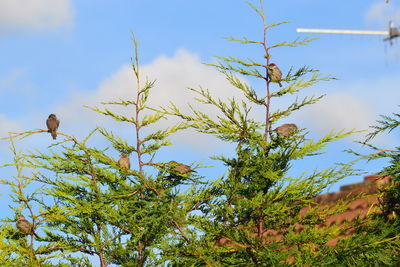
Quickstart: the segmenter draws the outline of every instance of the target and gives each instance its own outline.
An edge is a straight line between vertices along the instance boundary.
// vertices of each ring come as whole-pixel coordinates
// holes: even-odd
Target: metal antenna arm
[[[389,32],[387,31],[372,31],[352,30],[344,30],[324,29],[305,29],[299,28],[298,27],[297,32],[312,33],[320,33],[339,34],[356,34],[375,35],[389,35]]]

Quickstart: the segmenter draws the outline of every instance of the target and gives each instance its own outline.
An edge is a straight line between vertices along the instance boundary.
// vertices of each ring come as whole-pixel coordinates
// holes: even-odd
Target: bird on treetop
[[[19,215],[18,218],[18,220],[16,222],[16,226],[22,234],[27,235],[31,234],[33,230],[33,228],[32,224],[27,221],[23,215]]]
[[[298,128],[296,124],[290,123],[292,124],[284,124],[280,126],[273,130],[274,133],[275,131],[278,135],[282,136],[287,137],[291,135],[298,130]]]
[[[177,173],[182,174],[184,174],[195,171],[193,170],[192,170],[190,166],[180,163],[179,163],[175,161],[169,161],[168,164],[173,165],[175,165],[171,170]]]
[[[124,153],[121,153],[120,158],[118,162],[118,163],[120,167],[121,168],[126,169],[130,169],[130,162],[129,155]]]
[[[281,88],[282,86],[281,82],[282,78],[282,73],[281,71],[276,64],[272,63],[271,62],[268,66],[267,64],[267,70],[268,76],[270,81],[278,83]]]
[[[59,118],[58,120],[55,114],[50,114],[47,119],[46,123],[48,130],[48,132],[50,132],[53,139],[55,140],[57,136],[57,134],[56,132],[59,126],[60,122]]]

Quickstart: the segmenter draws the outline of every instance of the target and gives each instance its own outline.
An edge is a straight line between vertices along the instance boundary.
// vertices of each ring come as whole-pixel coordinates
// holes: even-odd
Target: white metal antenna
[[[387,36],[384,40],[384,41],[388,41],[392,44],[393,39],[400,37],[400,31],[395,27],[391,21],[389,23],[389,30],[387,31],[375,31],[365,30],[367,31],[361,30],[347,30],[325,29],[307,29],[299,28],[298,27],[297,32],[308,33],[319,33],[338,34],[351,34],[372,35],[383,35]]]
[[[299,28],[295,31],[302,33],[318,33],[337,34],[350,34],[371,35],[383,35],[387,36],[384,40],[384,41],[388,41],[392,44],[393,39],[400,37],[400,30],[394,26],[392,22],[390,20],[389,25],[389,30],[387,31],[382,31],[360,30],[349,30],[327,29],[309,29]],[[390,0],[386,0],[386,4],[390,2]]]
[[[352,30],[343,30],[323,29],[305,29],[299,28],[298,27],[297,32],[310,33],[321,33],[340,34],[355,34],[374,35],[389,35],[389,31],[372,31]]]

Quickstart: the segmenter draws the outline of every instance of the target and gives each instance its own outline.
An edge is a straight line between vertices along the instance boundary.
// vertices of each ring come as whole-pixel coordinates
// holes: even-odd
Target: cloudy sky
[[[152,100],[152,105],[162,105],[172,101],[184,109],[192,97],[184,88],[201,86],[209,89],[215,96],[224,97],[238,94],[215,70],[201,63],[214,61],[214,56],[258,57],[261,50],[228,42],[221,37],[232,36],[262,39],[262,26],[260,20],[243,0],[206,0],[200,1],[166,0],[0,0],[0,136],[6,136],[8,131],[21,131],[45,127],[45,121],[49,113],[56,113],[61,119],[60,131],[79,137],[83,136],[98,124],[113,127],[113,131],[130,139],[131,133],[96,114],[81,105],[95,105],[102,101],[128,97],[135,91],[133,76],[129,63],[133,53],[131,30],[139,41],[140,60],[143,74],[157,81]],[[320,37],[308,46],[293,48],[283,48],[272,51],[273,59],[285,73],[291,66],[298,67],[307,65],[320,70],[323,74],[335,76],[338,80],[319,84],[306,90],[310,94],[328,94],[324,100],[282,122],[294,122],[310,131],[310,136],[320,137],[333,129],[366,129],[373,124],[379,114],[398,112],[400,74],[400,45],[396,40],[392,46],[382,41],[383,37],[366,36],[311,35],[296,33],[296,28],[358,29],[363,30],[386,30],[390,19],[398,26],[400,22],[400,4],[395,0],[388,4],[383,0],[360,0],[345,4],[341,1],[294,0],[290,1],[265,1],[267,24],[288,21],[292,23],[272,29],[268,36],[269,44],[305,37]],[[216,165],[207,157],[229,151],[228,147],[198,134],[186,133],[174,139],[176,146],[161,153],[161,159],[168,160],[172,158],[186,162],[203,161],[207,165]],[[303,169],[328,166],[335,162],[355,159],[340,151],[351,148],[363,151],[354,141],[363,139],[361,134],[327,147],[325,161],[314,160],[302,165]],[[44,134],[19,145],[25,147],[44,149],[53,141]],[[397,131],[377,139],[375,143],[385,148],[391,148],[399,142]],[[0,146],[0,166],[10,160],[4,141]],[[381,162],[360,165],[369,173],[377,172],[382,166]],[[222,168],[205,169],[202,174],[222,175]],[[363,178],[357,177],[342,183],[352,183]]]

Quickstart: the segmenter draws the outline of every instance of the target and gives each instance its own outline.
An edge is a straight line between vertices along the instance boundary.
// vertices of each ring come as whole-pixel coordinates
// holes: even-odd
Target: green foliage
[[[392,117],[385,115],[381,115],[382,119],[377,121],[378,125],[372,126],[373,131],[367,135],[367,138],[365,142],[367,142],[372,139],[377,135],[385,131],[391,132],[393,129],[397,128],[400,124],[400,114],[392,113]]]
[[[34,246],[32,241],[30,246],[8,244],[7,249],[21,254],[21,263],[27,263],[31,265],[50,264],[48,258],[35,256],[49,254],[74,266],[88,266],[95,256],[102,267],[112,264],[132,266],[154,265],[159,260],[158,243],[173,230],[177,221],[181,221],[185,213],[175,213],[181,206],[185,198],[181,196],[180,185],[199,184],[199,176],[193,172],[181,173],[174,171],[174,164],[154,161],[158,150],[171,144],[167,139],[172,134],[188,126],[184,122],[164,130],[154,130],[154,124],[165,117],[164,113],[153,111],[147,106],[151,88],[155,85],[153,81],[146,81],[142,87],[140,80],[137,41],[133,38],[136,54],[132,66],[137,82],[137,91],[135,99],[108,102],[103,105],[118,105],[134,111],[133,117],[117,114],[106,108],[91,107],[93,111],[110,117],[117,121],[131,124],[134,134],[130,140],[125,140],[108,129],[97,127],[82,141],[61,132],[65,139],[52,146],[45,152],[37,151],[24,156],[25,163],[15,163],[16,168],[23,166],[36,170],[32,177],[24,177],[17,185],[4,180],[19,197],[14,199],[17,204],[22,202],[21,207],[30,209],[29,201],[36,201],[42,218],[32,214],[36,230],[41,224],[45,224],[42,238],[34,241],[46,245]],[[111,156],[109,147],[102,149],[90,145],[92,138],[101,138],[102,136],[117,153],[129,154],[136,162],[137,169],[123,168],[115,158]],[[42,184],[37,193],[41,198],[29,197],[25,198],[21,190],[32,181]],[[14,135],[25,138],[45,130],[34,130]],[[2,250],[11,261],[18,261],[20,257],[15,257],[15,253],[9,254]],[[2,233],[16,230],[6,225]],[[142,135],[145,128],[150,128],[149,135]]]
[[[394,113],[390,116],[382,115],[382,120],[378,120],[376,125],[371,127],[373,130],[367,137],[364,144],[375,150],[375,152],[361,158],[369,160],[383,159],[384,158],[389,160],[389,165],[378,173],[383,178],[379,183],[386,185],[380,189],[380,196],[379,201],[381,214],[376,215],[376,219],[379,224],[373,231],[375,236],[380,234],[387,238],[390,242],[391,248],[385,250],[389,259],[395,256],[397,264],[399,264],[400,252],[400,227],[399,229],[400,219],[400,147],[395,147],[394,150],[384,150],[367,143],[379,134],[383,134],[386,131],[390,133],[400,125],[400,114]],[[378,231],[382,231],[382,233],[375,234]],[[389,178],[389,181],[385,180]]]
[[[56,252],[58,244],[57,242],[52,243],[38,235],[39,230],[46,231],[45,224],[47,221],[46,213],[42,206],[43,201],[40,190],[37,186],[33,186],[34,180],[36,173],[27,174],[26,169],[32,167],[29,163],[27,157],[20,152],[18,152],[12,139],[10,137],[10,149],[14,157],[14,163],[8,164],[2,167],[15,167],[16,171],[16,176],[6,179],[1,180],[2,184],[9,186],[11,192],[10,197],[15,206],[10,206],[15,213],[15,217],[2,219],[3,224],[0,229],[0,264],[3,266],[10,266],[15,264],[18,266],[48,266],[49,261],[62,255]],[[15,227],[11,226],[11,223],[15,224],[17,217],[23,213],[31,224],[34,230],[33,234],[25,235]],[[31,193],[27,193],[32,190],[33,188],[37,188]]]
[[[280,119],[288,117],[294,112],[321,99],[324,96],[314,96],[297,99],[284,110],[273,107],[274,98],[296,94],[320,81],[327,81],[332,78],[322,76],[319,72],[305,66],[295,70],[294,66],[282,78],[285,87],[275,89],[267,74],[273,49],[281,47],[302,45],[309,41],[268,45],[266,41],[267,31],[272,25],[266,25],[262,3],[261,8],[251,5],[264,22],[264,41],[231,38],[226,39],[244,44],[259,44],[264,51],[259,55],[263,62],[251,59],[239,59],[232,57],[216,57],[220,61],[215,64],[209,64],[225,75],[226,79],[243,94],[245,100],[240,101],[233,99],[215,99],[207,89],[190,89],[198,94],[197,100],[204,105],[210,105],[220,110],[215,119],[206,113],[192,108],[192,114],[184,114],[174,105],[164,109],[166,113],[177,116],[187,121],[198,131],[214,135],[220,139],[234,144],[236,149],[236,157],[228,158],[223,155],[213,158],[223,162],[228,168],[228,174],[196,194],[193,201],[197,201],[197,212],[192,213],[186,228],[182,231],[179,243],[174,239],[166,243],[163,249],[173,264],[181,266],[203,265],[216,266],[251,266],[287,264],[294,261],[300,265],[322,263],[320,257],[328,250],[333,251],[326,243],[345,231],[334,226],[321,229],[320,225],[329,217],[344,210],[345,205],[338,205],[330,210],[322,212],[316,208],[312,209],[305,215],[299,212],[310,205],[314,205],[313,198],[319,194],[330,185],[345,177],[355,173],[350,164],[342,164],[323,170],[317,170],[295,177],[290,176],[290,171],[293,164],[301,164],[301,160],[307,157],[319,155],[324,147],[331,142],[349,135],[354,131],[332,132],[318,140],[309,139],[303,129],[287,137],[277,135],[272,131],[273,127]],[[251,116],[251,110],[256,107],[264,108],[264,121],[258,121]],[[263,81],[265,88],[254,88],[242,78],[249,77]],[[305,228],[300,232],[294,230],[300,225]]]
[[[219,112],[214,115],[191,107],[191,114],[182,113],[173,103],[168,107],[155,108],[147,106],[155,81],[141,81],[138,54],[138,42],[134,37],[135,57],[132,61],[133,73],[136,79],[136,93],[134,99],[122,99],[102,103],[102,107],[87,107],[92,110],[130,127],[132,135],[125,139],[114,129],[96,127],[82,141],[65,133],[58,133],[62,139],[44,151],[35,151],[27,154],[17,153],[14,144],[16,137],[25,138],[48,131],[39,129],[10,135],[11,149],[16,162],[5,167],[15,166],[17,175],[12,179],[3,179],[2,183],[9,186],[15,217],[4,219],[0,229],[0,264],[6,266],[13,264],[24,266],[91,266],[95,260],[101,266],[264,266],[287,265],[309,266],[344,265],[398,265],[399,237],[399,198],[398,153],[377,151],[372,157],[389,156],[393,159],[390,166],[381,173],[393,177],[393,185],[382,191],[382,214],[374,213],[367,217],[341,226],[324,224],[329,217],[347,210],[348,201],[338,202],[331,206],[322,206],[315,202],[315,197],[337,181],[356,173],[351,164],[338,164],[327,169],[303,170],[302,174],[293,173],[293,165],[300,169],[303,160],[312,157],[320,159],[325,146],[354,132],[344,130],[330,133],[317,140],[309,138],[305,129],[300,128],[285,136],[273,130],[282,120],[291,118],[292,113],[317,102],[323,95],[297,98],[285,108],[273,104],[277,98],[297,95],[316,83],[333,79],[307,66],[295,67],[283,71],[282,88],[271,82],[268,71],[275,49],[309,44],[309,39],[274,44],[266,43],[269,28],[280,26],[288,22],[267,24],[262,0],[258,6],[248,3],[264,23],[262,40],[227,38],[228,40],[261,47],[258,59],[227,57],[217,57],[218,63],[208,64],[224,75],[228,82],[241,92],[242,99],[229,98],[217,99],[205,88],[188,88],[197,94],[196,100],[206,108],[212,107]],[[171,144],[167,138],[188,126],[204,134],[210,134],[232,145],[235,150],[234,156],[218,155],[212,158],[221,161],[226,167],[225,175],[214,174],[204,182],[196,172],[199,165],[188,166],[175,161],[157,162],[157,152]],[[29,236],[23,236],[14,225],[18,215],[24,213],[35,229]],[[178,116],[182,122],[167,129],[155,129],[155,123],[169,116]],[[371,137],[384,130],[396,128],[397,119],[385,117],[386,121],[381,123]],[[125,166],[115,157],[118,153],[130,155],[131,169]],[[114,113],[109,106],[119,106],[134,113],[130,116]],[[95,145],[99,139],[107,144],[105,149]],[[245,79],[262,81],[256,87]],[[254,114],[262,109],[262,119]],[[336,245],[328,244],[339,237]],[[274,58],[274,62],[279,65],[279,60]]]

